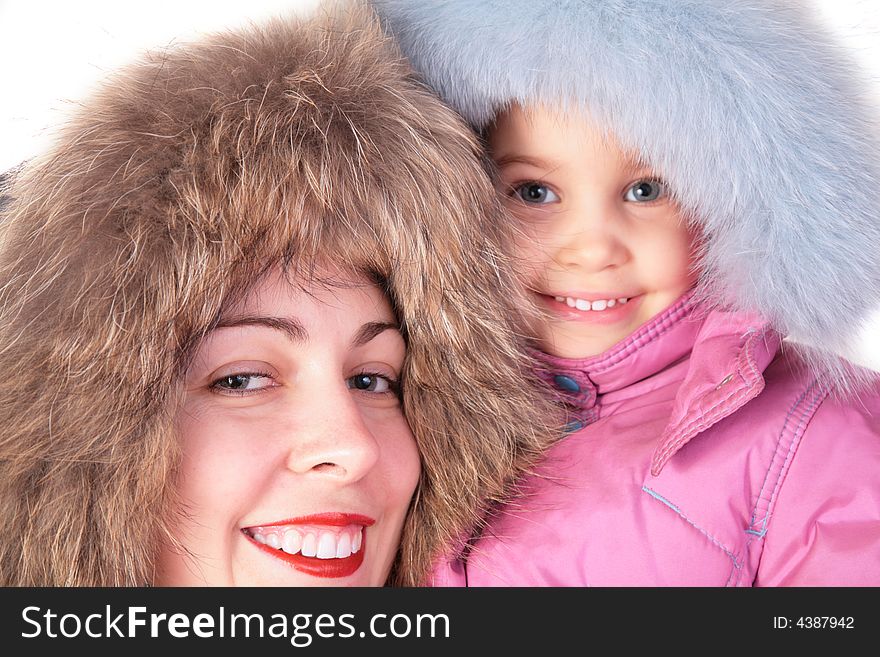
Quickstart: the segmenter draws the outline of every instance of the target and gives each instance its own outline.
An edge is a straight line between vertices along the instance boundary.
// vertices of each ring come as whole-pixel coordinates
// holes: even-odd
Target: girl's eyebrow
[[[653,178],[659,178],[654,168],[637,155],[633,154],[626,156],[625,173],[631,175],[642,175],[649,176]]]
[[[497,167],[501,168],[510,164],[519,163],[550,171],[558,167],[558,164],[543,159],[521,154],[513,153],[514,154],[504,155],[494,160]]]

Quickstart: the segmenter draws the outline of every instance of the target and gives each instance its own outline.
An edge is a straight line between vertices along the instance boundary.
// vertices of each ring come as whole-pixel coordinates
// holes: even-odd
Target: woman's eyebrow
[[[377,336],[387,330],[391,330],[400,331],[399,327],[396,323],[384,322],[370,322],[361,326],[355,335],[352,341],[352,346],[356,347],[361,346],[369,342]]]
[[[220,320],[215,329],[223,328],[245,326],[251,325],[262,326],[281,331],[287,335],[292,341],[300,343],[308,340],[308,332],[296,319],[266,316],[242,316]]]

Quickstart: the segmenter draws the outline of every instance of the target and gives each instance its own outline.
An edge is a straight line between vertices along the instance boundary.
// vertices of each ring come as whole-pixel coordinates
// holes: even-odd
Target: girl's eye
[[[625,201],[642,202],[647,202],[654,201],[666,196],[667,191],[664,183],[658,180],[639,180],[626,191],[625,196]]]
[[[547,186],[535,181],[531,181],[517,186],[513,189],[517,196],[523,201],[530,204],[545,204],[559,201],[558,195]]]
[[[260,390],[273,387],[273,383],[272,379],[268,374],[252,373],[240,373],[222,377],[211,384],[211,388],[221,392],[240,393],[254,392]]]
[[[398,394],[398,382],[382,375],[371,373],[361,373],[350,377],[347,381],[348,388],[379,394],[384,394],[389,393]]]

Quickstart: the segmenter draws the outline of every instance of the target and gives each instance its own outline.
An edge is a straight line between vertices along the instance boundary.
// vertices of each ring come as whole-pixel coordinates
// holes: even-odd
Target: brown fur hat
[[[0,585],[144,585],[153,581],[155,556],[176,508],[175,480],[179,454],[173,421],[189,356],[229,303],[242,296],[265,271],[280,265],[301,273],[326,260],[377,274],[385,283],[409,344],[404,377],[404,407],[420,447],[423,471],[391,582],[406,585],[423,582],[433,558],[462,538],[550,438],[551,412],[528,372],[520,337],[529,307],[506,269],[503,222],[468,128],[417,83],[369,10],[358,4],[325,7],[307,19],[281,20],[152,55],[109,80],[78,112],[52,151],[14,175],[0,225],[0,370],[10,377],[0,401],[0,506]]]

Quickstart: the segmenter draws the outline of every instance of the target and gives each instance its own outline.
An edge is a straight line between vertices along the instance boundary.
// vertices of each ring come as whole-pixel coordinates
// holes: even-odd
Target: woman
[[[437,553],[466,534],[548,441],[547,417],[521,354],[517,326],[527,320],[527,306],[505,271],[499,215],[467,129],[416,82],[367,9],[353,6],[325,10],[309,18],[224,35],[152,57],[110,79],[82,108],[52,151],[13,177],[0,232],[0,367],[16,379],[0,403],[0,518],[9,531],[0,543],[0,583],[7,585],[280,584],[419,584]],[[400,413],[405,410],[419,454]]]

